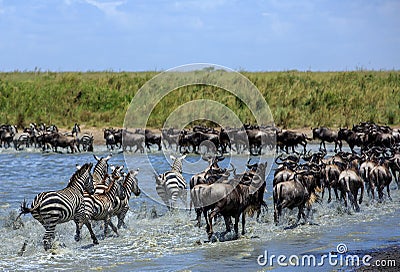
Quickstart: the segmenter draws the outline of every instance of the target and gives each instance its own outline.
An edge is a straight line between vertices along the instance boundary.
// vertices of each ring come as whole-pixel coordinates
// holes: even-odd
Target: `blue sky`
[[[222,65],[236,70],[259,71],[305,70],[320,71],[334,71],[364,69],[382,70],[400,69],[400,0],[370,1],[366,0],[306,1],[265,0],[245,1],[205,0],[198,1],[130,0],[107,1],[97,0],[0,0],[0,71],[33,70],[37,67],[44,71],[102,71],[106,70],[121,71],[159,71],[189,63],[204,62]]]

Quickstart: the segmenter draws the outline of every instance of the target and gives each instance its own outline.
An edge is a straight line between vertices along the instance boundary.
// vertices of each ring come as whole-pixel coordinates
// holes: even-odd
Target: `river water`
[[[322,204],[314,204],[309,223],[300,225],[294,228],[288,228],[296,217],[297,210],[286,212],[281,223],[277,227],[273,222],[272,185],[272,171],[267,178],[267,190],[264,196],[270,210],[264,210],[258,223],[254,218],[248,218],[246,224],[247,233],[236,240],[208,243],[204,226],[195,228],[194,211],[190,214],[188,210],[178,210],[171,212],[158,203],[156,196],[152,195],[155,191],[154,171],[163,172],[169,168],[169,164],[162,153],[151,153],[148,157],[136,154],[128,155],[130,164],[139,167],[138,181],[143,193],[138,197],[131,196],[130,209],[125,220],[128,228],[119,230],[119,236],[103,237],[100,224],[95,224],[94,229],[99,239],[99,245],[93,246],[87,230],[83,227],[81,242],[74,242],[75,225],[72,221],[57,226],[55,244],[52,250],[44,251],[42,243],[44,228],[28,214],[21,217],[22,225],[13,222],[19,211],[20,203],[25,199],[30,204],[37,193],[64,188],[71,175],[75,172],[75,165],[90,162],[96,162],[91,153],[71,154],[42,153],[34,150],[18,152],[0,149],[0,269],[7,271],[87,271],[92,270],[111,271],[280,271],[288,268],[278,264],[276,259],[261,266],[257,260],[261,262],[272,255],[283,255],[294,260],[305,255],[312,255],[319,259],[322,255],[337,252],[338,244],[345,244],[348,250],[347,254],[355,252],[397,244],[400,238],[400,220],[399,213],[400,193],[393,181],[391,185],[393,201],[386,200],[382,203],[372,202],[365,193],[359,214],[344,208],[341,203],[334,201],[327,205],[325,198]],[[348,266],[320,261],[322,265],[317,268],[322,271],[349,270]],[[238,155],[230,158],[233,165],[241,172],[244,168],[248,157]],[[123,154],[113,154],[109,164],[120,165],[126,163]],[[195,168],[191,162],[199,162],[199,156],[188,156],[182,168]],[[290,271],[310,271],[310,267],[300,266],[291,266]],[[217,234],[225,229],[223,222],[218,222],[214,228]],[[93,154],[104,157],[108,154],[104,146]],[[199,163],[204,166],[190,171],[200,171],[207,165]],[[149,160],[154,168],[146,167]],[[185,174],[185,178],[189,181],[191,174]],[[269,158],[270,166],[273,158]]]

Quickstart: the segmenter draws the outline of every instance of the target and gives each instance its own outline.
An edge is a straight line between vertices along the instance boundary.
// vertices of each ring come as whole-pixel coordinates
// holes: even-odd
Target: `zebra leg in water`
[[[117,237],[119,236],[118,231],[118,230],[114,224],[113,224],[111,220],[111,216],[108,216],[104,221],[104,237],[106,237],[108,233],[108,226],[110,226],[114,232],[115,234],[116,232]]]
[[[87,218],[86,220],[82,221],[84,222],[78,220],[74,220],[76,225],[76,231],[75,240],[76,242],[80,241],[80,234],[83,224],[88,228],[90,234],[93,241],[93,244],[99,244],[99,243],[97,239],[96,235],[95,235],[90,222]]]
[[[52,247],[52,241],[54,240],[55,236],[55,229],[56,225],[54,224],[50,224],[52,225],[43,225],[45,229],[45,233],[43,237],[43,240],[44,248],[46,251]]]
[[[118,220],[117,227],[118,229],[122,228],[120,227],[127,228],[127,226],[125,222],[124,223],[124,219],[127,213],[128,209],[129,208],[126,208],[122,210],[120,214],[117,215]]]

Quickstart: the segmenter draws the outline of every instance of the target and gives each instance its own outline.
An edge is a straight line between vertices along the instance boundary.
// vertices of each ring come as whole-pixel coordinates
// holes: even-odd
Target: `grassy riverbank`
[[[288,128],[313,127],[323,125],[333,127],[350,126],[361,121],[373,121],[377,123],[398,126],[400,122],[400,71],[360,71],[338,72],[309,72],[288,71],[284,72],[241,72],[250,79],[261,92],[269,105],[277,125]],[[139,88],[158,73],[154,72],[67,72],[60,73],[52,72],[11,72],[9,73],[0,73],[0,123],[10,123],[25,127],[31,122],[55,124],[61,127],[69,128],[76,122],[92,127],[122,127],[126,111],[132,99]],[[212,99],[223,103],[235,112],[243,122],[252,122],[251,114],[245,105],[226,91],[207,86],[188,86],[176,90],[164,97],[156,107],[148,123],[152,127],[160,127],[171,112],[181,104],[199,98]]]

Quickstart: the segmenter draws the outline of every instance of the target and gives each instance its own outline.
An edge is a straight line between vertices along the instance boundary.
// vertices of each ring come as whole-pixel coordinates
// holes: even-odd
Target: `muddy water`
[[[127,229],[121,229],[118,236],[103,238],[101,225],[95,224],[95,231],[100,239],[100,245],[93,246],[87,230],[83,227],[83,240],[77,243],[73,239],[75,228],[71,222],[57,226],[55,246],[52,250],[45,252],[42,245],[43,227],[29,215],[22,216],[23,226],[12,224],[21,202],[26,198],[29,204],[38,192],[63,188],[75,169],[75,165],[94,161],[92,154],[43,154],[39,152],[16,152],[0,150],[0,269],[8,271],[45,270],[86,271],[91,270],[114,271],[171,271],[182,270],[205,271],[248,271],[271,270],[278,271],[286,269],[275,262],[261,267],[257,262],[258,257],[267,251],[268,255],[301,256],[305,254],[313,254],[317,256],[336,251],[337,244],[344,243],[350,252],[390,245],[398,242],[400,238],[400,222],[399,215],[400,194],[393,182],[391,187],[393,201],[386,200],[382,203],[372,202],[365,194],[360,213],[347,210],[338,202],[314,204],[310,222],[292,229],[285,228],[295,220],[296,212],[286,212],[282,223],[276,227],[273,223],[273,209],[271,192],[272,175],[268,176],[265,199],[269,207],[269,211],[264,211],[259,222],[251,218],[247,220],[246,228],[247,233],[238,240],[210,243],[205,243],[207,236],[204,228],[196,228],[193,221],[194,215],[185,210],[169,212],[155,200],[151,199],[154,191],[154,170],[161,172],[166,170],[169,166],[163,155],[158,153],[151,154],[148,159],[155,169],[146,167],[147,156],[134,155],[129,158],[140,170],[138,177],[140,187],[144,193],[138,197],[132,197],[130,203],[131,209],[126,217]],[[243,170],[248,157],[234,156],[230,161],[237,167],[239,172]],[[109,163],[118,165],[125,163],[124,155],[115,153]],[[199,161],[196,156],[189,156],[184,167],[193,171],[197,171],[191,162]],[[333,266],[326,262],[320,269],[324,271],[338,270],[341,266]],[[291,267],[290,271],[309,271],[310,267]],[[218,233],[224,230],[223,222],[218,222],[214,229]],[[104,150],[95,154],[102,156],[108,154]],[[191,178],[188,173],[185,178]]]

